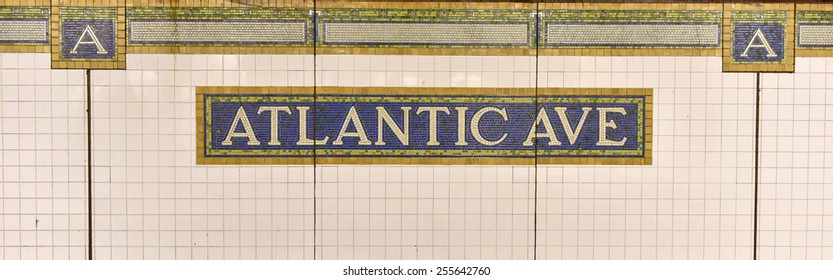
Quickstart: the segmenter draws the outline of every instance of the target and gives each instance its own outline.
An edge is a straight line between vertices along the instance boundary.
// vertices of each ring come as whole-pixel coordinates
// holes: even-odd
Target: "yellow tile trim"
[[[372,9],[503,9],[536,10],[536,2],[478,1],[473,1],[469,2],[465,1],[354,1],[332,0],[317,0],[316,4],[318,8],[350,8],[359,9],[363,8]]]
[[[722,52],[722,48],[718,47],[714,48],[664,48],[660,47],[652,48],[643,47],[639,48],[617,48],[605,47],[593,48],[590,47],[586,48],[542,48],[538,50],[539,55],[544,56],[721,56]]]
[[[683,2],[677,3],[583,3],[577,2],[579,3],[539,3],[539,9],[544,10],[723,10],[723,4],[719,3],[687,3]]]

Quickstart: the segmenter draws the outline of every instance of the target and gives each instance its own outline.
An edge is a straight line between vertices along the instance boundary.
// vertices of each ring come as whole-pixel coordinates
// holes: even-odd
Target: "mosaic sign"
[[[89,7],[79,6],[77,7],[62,7],[54,9],[53,12],[57,12],[59,16],[53,17],[53,24],[56,32],[53,32],[52,50],[53,54],[52,68],[122,69],[126,67],[125,59],[123,23],[120,23],[118,19],[123,7]]]
[[[725,38],[724,51],[724,71],[755,72],[792,72],[794,68],[794,62],[793,9],[793,5],[771,4],[767,5],[759,4],[733,4],[725,6],[727,10],[726,26],[730,35]]]
[[[382,163],[405,164],[414,163],[437,164],[532,164],[536,163],[635,164],[650,164],[651,122],[651,91],[647,89],[546,89],[536,97],[533,89],[516,89],[320,88],[314,96],[311,88],[251,88],[197,87],[197,163],[204,164],[317,163],[346,163],[365,164]]]

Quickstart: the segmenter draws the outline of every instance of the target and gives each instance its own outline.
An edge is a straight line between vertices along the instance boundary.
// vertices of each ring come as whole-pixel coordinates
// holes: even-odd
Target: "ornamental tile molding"
[[[377,1],[296,0],[292,1],[243,0],[228,1],[212,0],[201,1],[121,0],[92,1],[77,0],[9,0],[0,4],[0,52],[53,52],[53,68],[125,69],[125,54],[342,54],[568,56],[723,56],[725,71],[792,72],[794,56],[832,56],[833,49],[833,3],[700,3],[696,2],[628,3],[581,3],[525,2]]]

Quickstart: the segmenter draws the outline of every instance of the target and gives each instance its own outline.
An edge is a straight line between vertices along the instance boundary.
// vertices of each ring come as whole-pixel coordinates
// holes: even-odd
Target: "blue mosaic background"
[[[211,120],[211,140],[205,144],[215,150],[311,150],[313,146],[298,146],[299,134],[298,125],[300,115],[295,107],[302,106],[310,107],[307,118],[308,138],[313,139],[313,123],[316,128],[316,139],[323,139],[325,135],[330,137],[328,143],[318,147],[331,150],[506,150],[505,157],[519,157],[510,152],[521,150],[535,150],[535,146],[523,146],[538,111],[533,103],[435,102],[317,102],[314,108],[312,102],[231,102],[215,100],[211,102],[211,115],[205,118]],[[552,126],[561,145],[549,146],[549,138],[538,138],[538,150],[643,150],[643,146],[638,143],[641,130],[639,104],[634,102],[624,103],[604,103],[570,102],[568,97],[561,97],[568,101],[556,103],[540,103],[538,108],[546,108]],[[401,107],[410,107],[410,130],[409,145],[403,145],[390,128],[385,128],[383,135],[386,145],[377,147],[377,106],[384,107],[398,126],[403,128],[403,112]],[[234,137],[232,145],[224,146],[219,144],[224,140],[240,105],[244,108],[261,146],[249,146],[247,137]],[[343,137],[344,144],[339,146],[331,145],[338,135],[349,109],[355,107],[371,145],[358,145],[359,137]],[[608,120],[616,123],[617,129],[608,128],[608,138],[613,141],[628,138],[623,147],[597,146],[599,123],[598,107],[615,107],[624,108],[628,114],[608,113]],[[470,127],[472,116],[480,109],[486,107],[506,108],[509,120],[505,122],[499,114],[492,112],[483,115],[480,124],[481,135],[487,140],[494,141],[506,133],[506,140],[495,146],[486,146],[475,140],[471,133]],[[570,124],[575,128],[583,114],[582,107],[592,108],[575,143],[571,145],[554,107],[566,107]],[[280,146],[269,146],[271,118],[269,113],[257,114],[257,109],[263,106],[289,106],[293,114],[279,113],[279,136]],[[438,111],[437,134],[438,146],[428,146],[429,134],[429,116],[427,112],[417,115],[418,107],[445,107],[450,110],[450,116]],[[466,146],[456,146],[458,121],[456,107],[468,107],[466,114]],[[356,127],[350,124],[346,132],[356,132]],[[206,99],[214,97],[227,97],[231,95],[206,95]],[[245,132],[241,122],[235,132]],[[545,132],[544,125],[540,123],[537,132]],[[600,152],[596,157],[612,157]],[[498,97],[509,101],[513,97]],[[472,157],[466,155],[442,157]],[[273,157],[275,155],[266,154],[262,156]],[[425,100],[433,98],[426,95]]]
[[[107,59],[116,57],[116,28],[114,20],[65,20],[61,22],[62,26],[61,54],[63,58],[70,59]],[[87,25],[91,27],[102,46],[108,53],[102,54],[97,53],[97,47],[93,44],[82,44],[77,47],[77,53],[70,53],[82,34]],[[91,41],[90,36],[84,36],[83,41]]]
[[[733,31],[733,46],[732,59],[738,62],[780,62],[784,57],[785,52],[784,37],[784,25],[772,23],[767,24],[759,23],[735,23]],[[774,57],[767,57],[767,50],[762,47],[754,47],[750,48],[746,58],[741,56],[747,47],[758,29],[760,29],[773,50],[778,55]],[[759,39],[755,39],[754,45],[762,44]]]

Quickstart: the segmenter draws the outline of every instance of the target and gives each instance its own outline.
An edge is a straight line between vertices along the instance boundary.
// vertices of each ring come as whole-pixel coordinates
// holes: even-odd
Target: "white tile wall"
[[[128,55],[128,71],[92,71],[93,111],[94,256],[98,259],[728,259],[750,259],[752,254],[755,74],[721,73],[720,57],[540,57],[526,57],[321,55],[316,60],[310,55]],[[194,85],[236,86],[531,87],[645,87],[654,89],[654,163],[650,166],[335,166],[196,166],[194,157]],[[80,70],[50,70],[49,54],[1,54],[0,59],[0,132],[0,209],[0,259],[86,259],[86,135],[84,73]],[[833,259],[833,210],[828,135],[830,119],[833,59],[797,58],[795,74],[762,74],[763,92],[761,112],[760,259]]]
[[[539,84],[543,87],[580,87],[653,88],[654,102],[653,165],[646,166],[538,166],[538,259],[752,259],[752,225],[754,149],[754,74],[721,73],[721,57],[541,57],[539,61]]]
[[[196,166],[195,161],[195,86],[312,86],[312,56],[196,55],[130,55],[128,59],[128,71],[93,71],[93,129],[95,221],[95,258],[100,259],[313,259],[313,166]]]
[[[318,165],[317,182],[319,243],[317,255],[324,259],[532,259],[534,255],[534,166],[408,166],[394,165],[382,166]],[[316,60],[321,73],[318,84],[324,86],[427,87],[534,87],[535,57],[422,56],[319,55]]]
[[[85,259],[87,250],[86,163],[86,137],[84,73],[80,70],[50,70],[50,54],[21,54],[5,53],[0,55],[2,70],[0,74],[0,118],[0,132],[0,210],[0,259]]]
[[[833,155],[830,150],[833,146],[833,91],[829,88],[833,83],[833,58],[796,58],[796,74],[762,74],[761,131],[761,148],[760,161],[761,183],[759,191],[760,202],[760,259],[833,259]]]

